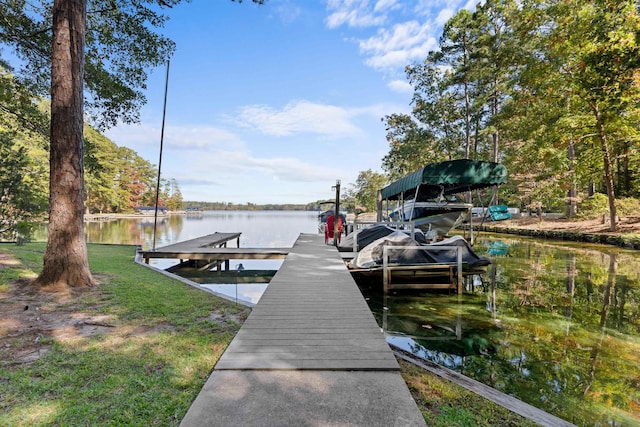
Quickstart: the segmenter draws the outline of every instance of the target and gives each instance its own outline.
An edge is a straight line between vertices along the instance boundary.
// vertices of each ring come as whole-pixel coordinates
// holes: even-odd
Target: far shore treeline
[[[318,211],[326,208],[326,202],[321,202],[321,201],[304,204],[256,204],[248,202],[244,203],[218,202],[185,201],[184,201],[183,204],[184,208],[195,207],[199,208],[202,210],[230,210],[237,211],[242,210],[253,211],[257,211],[261,210],[270,211],[284,210],[289,211]]]

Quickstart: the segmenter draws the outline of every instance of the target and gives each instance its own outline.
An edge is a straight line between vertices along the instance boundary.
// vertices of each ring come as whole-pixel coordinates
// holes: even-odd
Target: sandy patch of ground
[[[522,217],[498,222],[486,221],[483,225],[498,227],[518,228],[557,231],[577,232],[595,234],[640,234],[640,216],[636,217],[621,217],[617,223],[617,229],[614,233],[610,229],[610,223],[601,219],[593,220],[572,220],[553,218],[547,218],[543,217],[541,220],[536,217]]]
[[[99,293],[99,288],[91,288],[80,291],[58,290],[58,292],[38,291],[32,288],[29,280],[20,280],[7,284],[7,288],[0,293],[0,357],[0,361],[4,366],[19,365],[35,361],[47,352],[50,346],[45,338],[52,337],[59,341],[68,341],[109,331],[117,327],[109,316],[88,314],[85,307],[76,301],[78,294]],[[0,255],[0,267],[5,269],[7,265],[18,262],[5,254]]]

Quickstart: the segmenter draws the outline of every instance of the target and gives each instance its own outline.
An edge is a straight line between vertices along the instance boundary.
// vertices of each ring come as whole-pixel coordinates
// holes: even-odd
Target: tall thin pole
[[[336,179],[336,184],[335,188],[336,192],[335,197],[335,203],[334,226],[334,240],[333,244],[337,247],[338,240],[339,234],[341,231],[338,226],[338,222],[340,219],[340,189],[341,181]],[[343,226],[347,226],[344,223]]]
[[[169,78],[170,60],[167,61],[166,73],[165,88],[163,108],[163,115],[161,129],[160,147],[158,167],[157,184],[156,188],[155,201],[154,223],[153,236],[153,243],[152,250],[155,251],[156,245],[156,232],[158,213],[159,194],[160,190],[161,174],[162,157],[163,149],[163,144],[165,124],[166,110],[168,87]]]

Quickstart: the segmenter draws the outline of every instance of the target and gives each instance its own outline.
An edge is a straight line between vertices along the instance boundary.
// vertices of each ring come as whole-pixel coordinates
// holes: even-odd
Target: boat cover
[[[423,251],[425,250],[408,249],[410,247],[427,246],[431,247],[444,246],[456,246],[462,249],[462,262],[472,267],[486,266],[491,263],[488,258],[477,255],[462,236],[455,236],[432,244],[422,245],[401,231],[396,231],[375,241],[363,248],[349,264],[349,268],[369,268],[383,266],[383,246],[407,247],[407,249],[398,249],[389,252],[389,264],[402,265],[413,265],[435,263],[456,263],[456,253],[454,249]]]
[[[490,216],[493,221],[499,221],[513,218],[506,205],[496,205],[494,206],[490,206],[488,209]]]
[[[441,195],[450,195],[505,183],[507,182],[507,172],[505,167],[501,164],[493,162],[463,159],[443,162],[430,164],[390,184],[382,190],[382,199],[391,200],[398,200],[403,193],[423,185],[427,187],[424,191],[430,193],[420,195],[425,199]]]

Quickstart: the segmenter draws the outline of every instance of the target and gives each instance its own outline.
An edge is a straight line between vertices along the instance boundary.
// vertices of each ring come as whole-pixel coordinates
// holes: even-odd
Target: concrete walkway
[[[302,233],[257,305],[217,364],[208,380],[181,423],[183,427],[214,426],[424,426],[425,422],[399,372],[399,367],[363,297],[335,247],[325,245],[323,236]]]

